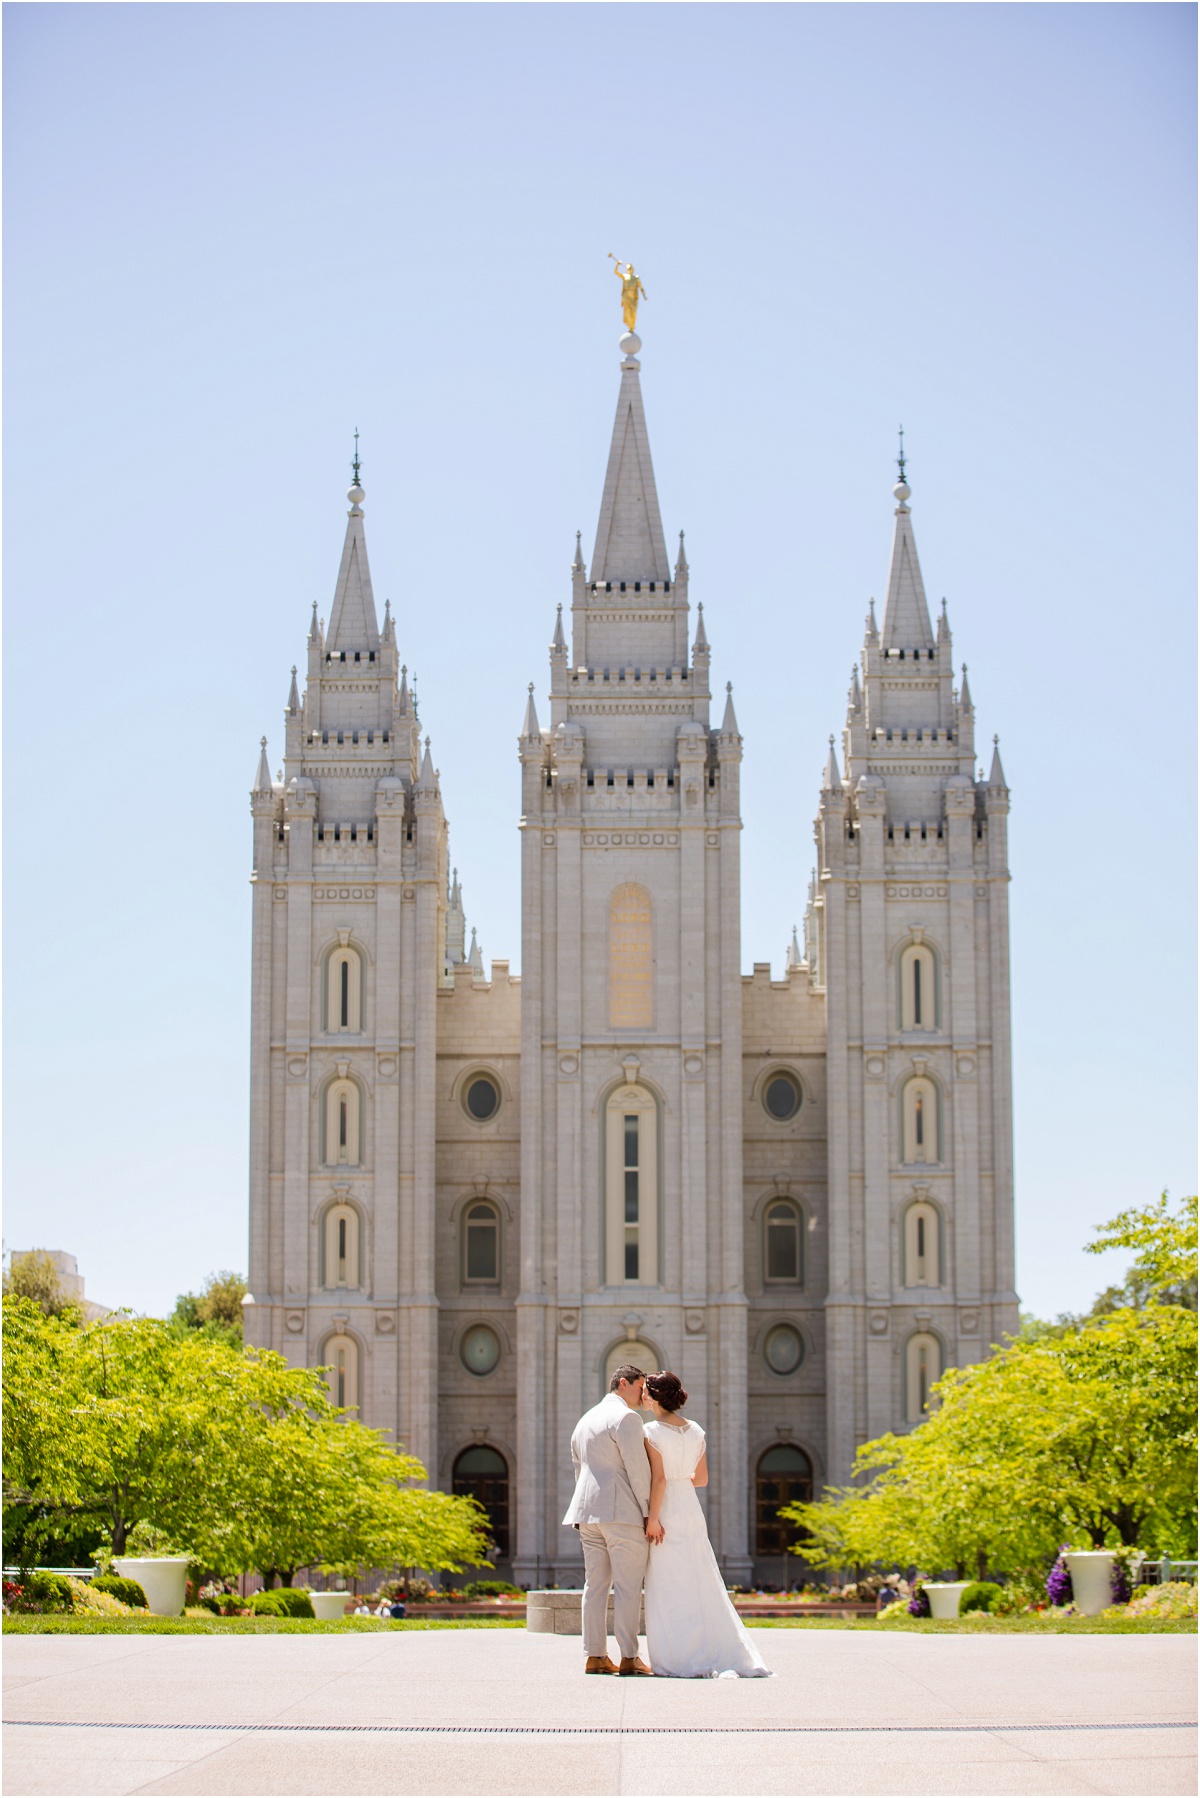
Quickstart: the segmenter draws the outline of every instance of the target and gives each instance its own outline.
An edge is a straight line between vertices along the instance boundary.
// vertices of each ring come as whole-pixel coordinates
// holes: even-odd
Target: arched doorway
[[[509,1554],[509,1479],[507,1463],[498,1450],[483,1444],[464,1449],[457,1457],[453,1465],[452,1488],[454,1495],[464,1495],[476,1498],[488,1513],[493,1540],[498,1558],[507,1558]]]
[[[795,1524],[779,1519],[777,1514],[780,1507],[791,1503],[809,1501],[812,1496],[812,1468],[808,1456],[797,1445],[784,1443],[769,1447],[759,1459],[756,1480],[756,1555],[760,1558],[784,1556],[792,1544],[801,1540],[801,1532]]]

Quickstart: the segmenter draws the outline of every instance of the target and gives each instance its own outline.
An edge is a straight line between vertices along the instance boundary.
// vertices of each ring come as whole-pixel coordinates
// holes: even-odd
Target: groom
[[[578,1421],[570,1443],[577,1485],[562,1524],[578,1528],[584,1555],[585,1579],[582,1602],[582,1622],[587,1674],[651,1675],[651,1669],[637,1656],[639,1607],[650,1541],[662,1541],[663,1529],[649,1530],[650,1467],[638,1414],[644,1403],[644,1373],[630,1363],[615,1370],[608,1394]],[[614,1627],[622,1658],[618,1668],[607,1653],[607,1609],[610,1587],[614,1596]]]

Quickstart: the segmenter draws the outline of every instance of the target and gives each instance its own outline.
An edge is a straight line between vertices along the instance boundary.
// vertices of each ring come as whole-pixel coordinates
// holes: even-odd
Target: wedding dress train
[[[681,1428],[656,1421],[644,1425],[647,1441],[662,1457],[667,1484],[660,1515],[665,1540],[651,1547],[645,1582],[645,1615],[648,1658],[655,1675],[681,1678],[770,1677],[772,1673],[751,1641],[730,1600],[708,1538],[705,1517],[691,1479],[705,1448],[705,1433],[694,1421]]]

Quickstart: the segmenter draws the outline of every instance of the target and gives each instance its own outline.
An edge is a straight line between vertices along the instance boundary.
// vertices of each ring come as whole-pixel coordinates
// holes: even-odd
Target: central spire
[[[591,582],[668,582],[670,575],[640,390],[638,352],[642,343],[634,331],[627,331],[619,342],[623,353],[620,388],[591,569]]]
[[[378,625],[365,539],[362,504],[365,494],[359,479],[358,433],[356,429],[352,484],[347,493],[350,504],[347,529],[326,646],[328,651],[356,650],[376,651],[379,647]]]
[[[903,437],[901,437],[900,467],[901,475],[893,490],[897,504],[895,514],[896,522],[881,638],[883,649],[929,650],[935,646],[912,527],[910,509],[906,503],[912,494],[904,474]]]

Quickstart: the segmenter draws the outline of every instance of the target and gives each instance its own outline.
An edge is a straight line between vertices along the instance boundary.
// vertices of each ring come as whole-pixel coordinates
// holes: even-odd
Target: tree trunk
[[[976,1580],[981,1582],[986,1581],[988,1573],[988,1558],[986,1550],[978,1550],[976,1558]]]
[[[280,1576],[280,1583],[282,1587],[289,1588],[292,1586],[295,1568],[289,1568],[281,1571]]]

